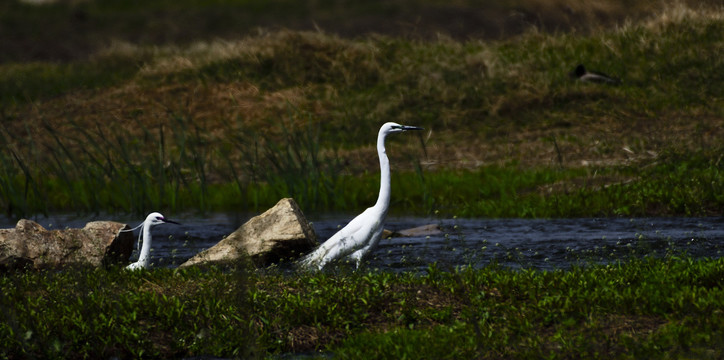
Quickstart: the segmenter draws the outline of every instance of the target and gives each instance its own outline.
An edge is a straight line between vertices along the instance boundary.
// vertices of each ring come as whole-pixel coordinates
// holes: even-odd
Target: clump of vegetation
[[[30,358],[144,357],[167,358],[202,356],[255,358],[292,353],[331,353],[338,357],[423,358],[579,357],[602,358],[679,357],[720,358],[724,331],[721,314],[724,261],[720,259],[695,259],[670,255],[662,258],[646,257],[602,265],[576,266],[566,270],[508,269],[492,265],[481,268],[440,269],[433,264],[422,274],[338,270],[311,274],[283,274],[273,270],[255,271],[242,267],[233,270],[209,269],[156,269],[130,273],[120,268],[8,273],[0,276],[0,318],[0,357],[13,359]]]

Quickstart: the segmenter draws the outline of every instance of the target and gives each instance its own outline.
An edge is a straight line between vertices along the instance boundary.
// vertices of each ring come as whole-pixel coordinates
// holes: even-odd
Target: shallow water
[[[581,263],[613,261],[633,255],[640,256],[649,254],[662,255],[668,252],[685,252],[694,257],[719,257],[724,255],[724,217],[692,218],[630,218],[539,219],[434,219],[403,217],[392,217],[387,220],[387,229],[396,231],[429,224],[438,224],[443,231],[439,235],[415,237],[402,237],[383,240],[369,261],[368,266],[388,271],[418,271],[427,268],[428,264],[436,262],[441,269],[463,265],[484,266],[492,262],[509,267],[528,267],[544,269],[565,268]],[[203,218],[191,216],[169,217],[182,223],[178,226],[170,224],[154,227],[152,255],[154,266],[175,267],[199,252],[214,245],[226,235],[234,231],[252,216],[234,214],[212,214]],[[113,220],[136,226],[143,219],[109,216],[92,218],[61,215],[48,218],[32,219],[49,229],[84,226],[86,222],[96,220]],[[309,216],[320,240],[325,240],[354,216]],[[0,224],[3,228],[14,227],[14,223],[5,218]],[[134,252],[132,259],[138,255]]]

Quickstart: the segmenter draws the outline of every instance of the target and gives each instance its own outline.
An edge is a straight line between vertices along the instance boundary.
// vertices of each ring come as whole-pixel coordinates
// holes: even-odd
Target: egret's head
[[[391,133],[401,132],[413,130],[423,130],[423,128],[414,126],[410,126],[402,125],[392,122],[388,122],[383,125],[380,130],[380,133],[388,134]]]
[[[149,227],[150,226],[159,225],[159,224],[168,223],[178,224],[177,222],[167,219],[161,214],[157,212],[153,212],[147,216],[145,223],[147,223]]]

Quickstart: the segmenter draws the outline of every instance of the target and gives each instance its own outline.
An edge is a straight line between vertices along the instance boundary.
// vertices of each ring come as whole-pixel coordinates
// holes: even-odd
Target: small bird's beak
[[[163,221],[166,223],[170,223],[178,225],[182,225],[181,224],[175,221],[164,218]]]

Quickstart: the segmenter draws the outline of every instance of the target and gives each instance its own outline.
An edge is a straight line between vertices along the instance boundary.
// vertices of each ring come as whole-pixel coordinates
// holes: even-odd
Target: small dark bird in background
[[[619,79],[611,77],[605,74],[597,72],[587,71],[583,64],[578,64],[574,70],[569,73],[569,75],[572,79],[576,79],[581,81],[590,82],[600,83],[615,84],[620,84],[621,82]]]

